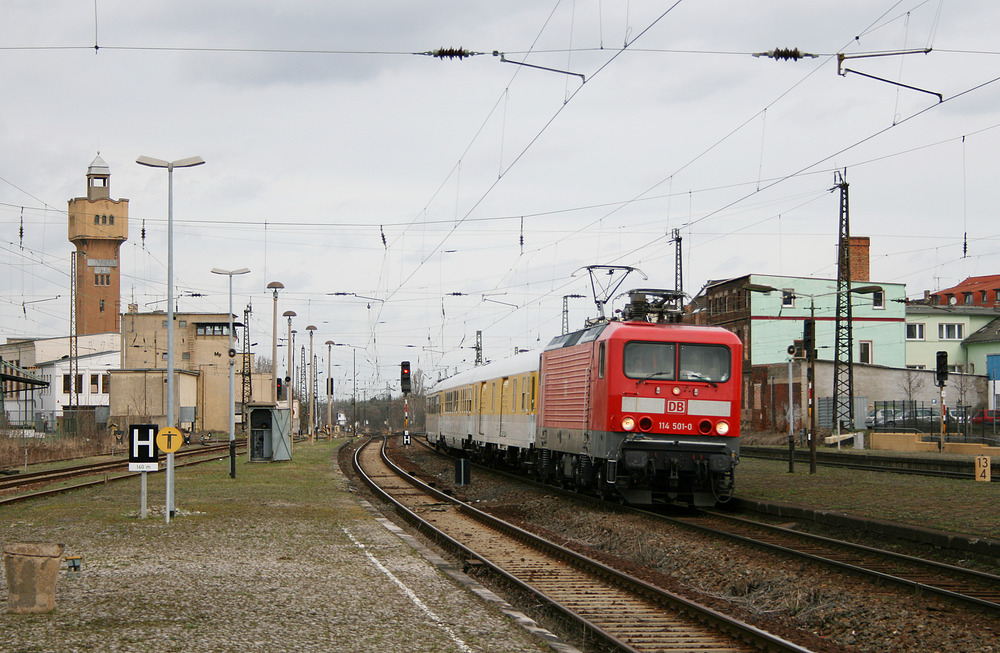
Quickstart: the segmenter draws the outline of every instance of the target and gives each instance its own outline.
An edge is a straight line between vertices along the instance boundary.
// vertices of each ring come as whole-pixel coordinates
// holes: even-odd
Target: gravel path
[[[333,448],[328,442],[311,450],[297,449],[294,463],[240,466],[238,481],[227,483],[228,461],[222,460],[197,467],[197,471],[178,470],[177,483],[180,513],[166,526],[161,513],[146,520],[137,519],[138,481],[128,481],[5,509],[0,528],[0,541],[49,541],[66,543],[65,555],[83,555],[83,573],[76,579],[59,574],[55,612],[31,615],[0,614],[0,652],[141,652],[282,651],[459,651],[527,653],[550,650],[513,621],[444,575],[363,508],[332,460]],[[307,492],[284,476],[308,466],[312,485]],[[0,577],[0,596],[7,597],[6,577]],[[187,487],[199,487],[198,497],[184,495]],[[151,493],[159,491],[151,479]]]

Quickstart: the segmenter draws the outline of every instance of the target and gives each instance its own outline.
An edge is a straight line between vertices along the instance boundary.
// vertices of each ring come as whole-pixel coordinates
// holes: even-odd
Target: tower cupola
[[[87,173],[88,191],[87,196],[89,200],[106,199],[110,199],[110,170],[107,163],[98,154],[89,167]]]

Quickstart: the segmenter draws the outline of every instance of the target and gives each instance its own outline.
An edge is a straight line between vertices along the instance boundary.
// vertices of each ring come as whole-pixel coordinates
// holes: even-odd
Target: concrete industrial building
[[[181,427],[192,432],[228,432],[229,315],[222,313],[191,313],[175,312],[174,338],[175,400],[174,412]],[[165,312],[139,313],[130,305],[130,311],[121,316],[121,369],[111,372],[111,419],[117,423],[134,423],[138,417],[162,425],[166,423],[167,316]],[[264,402],[270,398],[272,376],[268,373],[252,374],[252,402]],[[237,375],[236,414],[238,423],[242,411],[241,382]],[[243,370],[243,355],[238,345],[234,345],[236,369]]]

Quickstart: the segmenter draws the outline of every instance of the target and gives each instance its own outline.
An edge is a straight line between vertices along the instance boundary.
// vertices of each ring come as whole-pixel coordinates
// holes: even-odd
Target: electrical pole
[[[851,282],[851,256],[848,189],[845,170],[843,174],[835,172],[836,189],[840,191],[840,204],[836,304],[834,384],[833,388],[834,400],[834,422],[838,433],[845,422],[850,429],[854,429],[853,408],[853,368]]]
[[[679,229],[675,228],[672,231],[672,235],[671,242],[676,242],[675,265],[675,290],[679,293],[683,293],[682,251],[681,242],[682,244],[682,239],[680,235]]]

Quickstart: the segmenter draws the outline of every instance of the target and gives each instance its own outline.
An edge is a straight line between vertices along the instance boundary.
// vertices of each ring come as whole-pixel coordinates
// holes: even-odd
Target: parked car
[[[1000,411],[989,409],[983,409],[974,413],[970,421],[974,424],[994,423],[997,419],[998,414]]]
[[[865,419],[865,427],[869,429],[876,427],[889,426],[895,423],[897,416],[903,411],[888,409],[871,409]]]
[[[950,408],[947,410],[948,414],[948,422],[951,424],[964,424],[968,419],[971,413],[967,410],[967,406],[962,408]]]
[[[939,409],[921,407],[903,411],[902,419],[904,422],[927,423],[941,422],[941,414]]]

